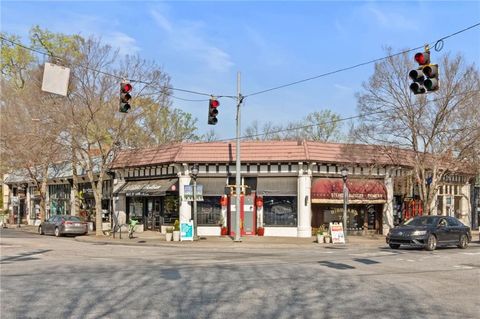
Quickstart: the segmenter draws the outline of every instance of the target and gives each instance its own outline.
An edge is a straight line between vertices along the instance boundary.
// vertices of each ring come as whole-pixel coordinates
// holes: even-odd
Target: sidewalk
[[[347,244],[318,244],[315,237],[306,238],[286,237],[274,237],[246,236],[241,238],[241,242],[234,242],[233,238],[229,236],[224,236],[220,237],[214,236],[206,236],[197,241],[167,242],[165,239],[165,234],[153,231],[147,231],[139,233],[135,233],[134,238],[129,239],[127,233],[122,233],[122,239],[119,238],[119,234],[117,234],[115,239],[111,236],[96,236],[94,231],[85,236],[79,236],[75,237],[75,241],[109,245],[151,246],[195,248],[276,248],[316,248],[321,247],[325,248],[372,247],[386,247],[385,236],[381,235],[357,236],[349,236],[347,239]],[[8,227],[37,234],[38,228],[35,226],[22,225],[20,229],[13,225]],[[475,246],[479,245],[479,231],[472,231],[472,241],[471,245]]]
[[[191,248],[267,248],[296,248],[327,247],[342,247],[354,245],[385,246],[385,239],[382,235],[375,238],[349,238],[347,245],[334,244],[317,244],[315,237],[305,238],[283,237],[270,237],[248,236],[242,237],[240,242],[235,242],[231,236],[208,236],[202,237],[197,241],[169,242],[165,241],[165,235],[157,232],[147,232],[135,234],[134,239],[128,239],[128,236],[122,235],[122,239],[109,237],[91,235],[75,237],[77,241],[86,242],[92,242],[106,244],[150,246],[180,247]]]
[[[165,234],[153,231],[146,231],[138,233],[134,233],[134,238],[128,239],[128,233],[122,231],[122,240],[117,232],[115,239],[111,236],[96,236],[94,231],[85,236],[79,236],[75,237],[76,241],[100,244],[143,246],[152,246],[183,247],[190,248],[194,247],[203,248],[224,248],[228,247],[235,248],[291,248],[332,247],[339,248],[353,245],[358,246],[385,246],[385,236],[380,235],[370,236],[352,236],[348,237],[347,244],[318,244],[315,237],[304,238],[288,237],[284,237],[246,236],[241,238],[241,242],[234,242],[233,238],[229,236],[206,236],[197,241],[167,242],[165,239]],[[38,233],[38,227],[26,225],[22,225],[21,228],[16,228],[16,224],[8,227],[33,233]]]

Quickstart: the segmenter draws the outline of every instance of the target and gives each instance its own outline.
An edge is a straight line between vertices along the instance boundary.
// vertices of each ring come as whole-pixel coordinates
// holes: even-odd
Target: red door
[[[256,216],[254,202],[254,195],[240,195],[240,231],[241,236],[248,235],[255,235],[256,231]],[[228,217],[227,224],[229,231],[229,236],[235,236],[236,224],[236,195],[230,195],[228,202]]]

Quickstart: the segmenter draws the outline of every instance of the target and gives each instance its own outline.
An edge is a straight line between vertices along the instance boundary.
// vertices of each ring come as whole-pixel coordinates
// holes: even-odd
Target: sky
[[[237,96],[237,74],[240,73],[240,92],[246,97],[241,108],[241,132],[254,121],[278,124],[301,120],[309,113],[329,109],[346,118],[357,114],[355,94],[362,91],[362,84],[372,76],[374,68],[372,64],[256,95],[250,94],[298,81],[386,56],[385,47],[391,47],[397,52],[421,46],[480,22],[480,1],[157,1],[2,1],[0,2],[1,16],[0,31],[20,35],[24,43],[28,43],[28,31],[34,24],[54,32],[98,37],[124,54],[137,53],[143,58],[157,62],[170,77],[172,87],[220,96]],[[204,134],[212,128],[219,139],[235,138],[236,99],[221,97],[217,126],[207,125],[208,97],[174,90],[173,106],[191,114],[198,119],[198,134]],[[443,53],[463,54],[467,62],[480,64],[480,26],[444,40],[443,51],[431,53],[432,62]]]

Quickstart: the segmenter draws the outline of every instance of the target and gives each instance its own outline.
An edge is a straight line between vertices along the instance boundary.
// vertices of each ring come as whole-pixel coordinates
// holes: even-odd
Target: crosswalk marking
[[[456,268],[465,269],[474,269],[474,267],[463,265],[455,265],[452,267]]]
[[[350,256],[363,257],[372,257],[389,256],[395,255],[398,253],[394,252],[367,252],[365,253],[349,254]]]

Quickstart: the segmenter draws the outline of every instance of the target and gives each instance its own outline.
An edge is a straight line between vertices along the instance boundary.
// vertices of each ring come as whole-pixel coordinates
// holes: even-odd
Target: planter
[[[331,236],[324,236],[324,239],[325,243],[331,243]]]
[[[221,236],[226,236],[228,234],[228,230],[227,227],[222,227],[221,230]]]
[[[168,233],[167,231],[166,236],[166,241],[172,241],[173,233]]]
[[[180,241],[180,231],[174,231],[173,234],[173,241]]]
[[[259,227],[257,230],[257,235],[260,236],[264,236],[264,231],[266,230],[262,227]]]
[[[316,237],[317,235],[317,243],[324,243],[324,235],[317,234]]]

